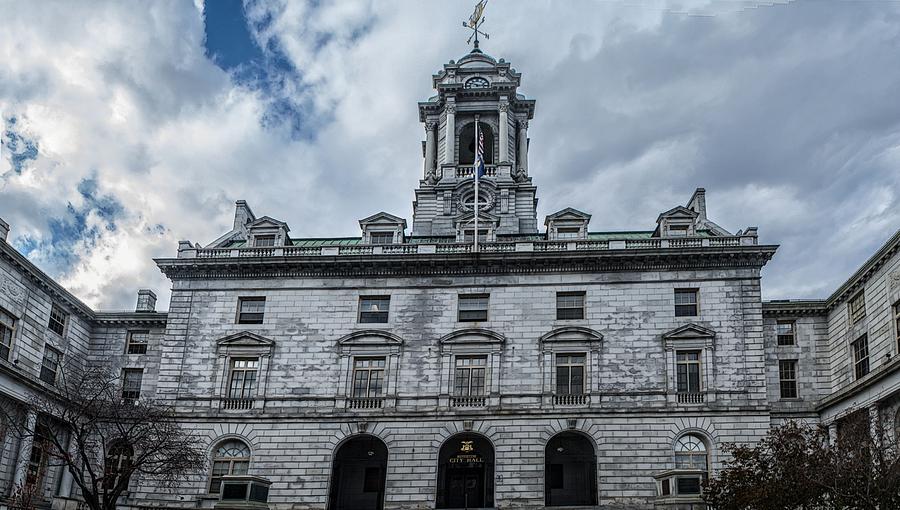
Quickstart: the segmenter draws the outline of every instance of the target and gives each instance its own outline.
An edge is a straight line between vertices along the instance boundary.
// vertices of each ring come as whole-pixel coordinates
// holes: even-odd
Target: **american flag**
[[[484,139],[483,132],[479,128],[478,133],[478,140],[476,152],[476,167],[475,178],[479,179],[485,174],[484,153]]]

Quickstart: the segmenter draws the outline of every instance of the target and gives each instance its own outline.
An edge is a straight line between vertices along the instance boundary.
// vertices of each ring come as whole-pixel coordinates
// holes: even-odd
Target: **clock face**
[[[482,88],[488,88],[490,84],[485,78],[479,77],[474,77],[465,82],[465,89]]]

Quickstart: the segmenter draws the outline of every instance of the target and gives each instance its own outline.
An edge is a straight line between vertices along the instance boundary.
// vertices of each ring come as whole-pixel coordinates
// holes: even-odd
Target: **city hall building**
[[[701,508],[702,480],[723,466],[725,442],[757,442],[772,426],[794,418],[836,427],[842,419],[860,414],[897,428],[900,397],[900,231],[831,295],[820,300],[762,301],[760,272],[778,246],[760,242],[755,226],[731,233],[714,222],[701,188],[630,232],[606,232],[585,212],[555,204],[559,211],[539,220],[536,209],[541,169],[528,166],[528,130],[536,105],[519,91],[521,73],[476,49],[431,77],[437,94],[417,106],[424,132],[422,177],[414,193],[412,222],[383,211],[359,220],[359,237],[326,239],[296,238],[285,221],[256,214],[240,200],[227,233],[207,244],[182,241],[169,257],[155,260],[173,286],[168,312],[157,312],[153,291],[140,290],[134,313],[91,310],[5,242],[10,226],[0,221],[0,387],[3,407],[20,410],[22,422],[38,427],[54,420],[27,407],[30,394],[53,391],[63,365],[106,364],[121,374],[122,397],[154,399],[172,406],[208,452],[208,467],[167,492],[135,478],[120,504],[127,507],[322,509],[542,508],[546,507]],[[46,445],[5,433],[0,454],[0,490],[4,496],[23,482],[38,488],[42,505],[71,508],[78,495],[67,472],[47,463]],[[484,138],[486,171],[476,197],[473,174],[476,123]],[[246,500],[245,484],[265,485]]]

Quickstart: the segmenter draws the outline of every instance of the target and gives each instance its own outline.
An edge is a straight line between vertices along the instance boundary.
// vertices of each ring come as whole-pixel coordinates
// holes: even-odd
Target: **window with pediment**
[[[599,373],[595,368],[599,362],[603,336],[597,331],[583,327],[570,326],[555,329],[540,338],[542,354],[543,394],[543,405],[550,407],[582,407],[591,405],[591,396],[599,387]]]
[[[382,330],[361,330],[345,336],[338,341],[340,356],[340,366],[344,367],[339,382],[339,390],[336,400],[336,407],[341,407],[359,412],[375,411],[396,405],[396,378],[403,341],[400,337]]]
[[[684,405],[702,405],[709,402],[714,396],[713,388],[715,369],[714,359],[715,332],[698,324],[687,324],[664,334],[663,339],[667,363],[671,375],[668,384],[669,402]]]
[[[440,339],[442,362],[441,400],[442,406],[453,408],[487,407],[499,404],[500,368],[502,350],[505,343],[505,337],[493,331],[479,328],[470,328],[454,331]]]
[[[275,344],[273,340],[245,331],[220,339],[217,343],[217,355],[218,361],[216,373],[218,396],[221,400],[221,409],[236,412],[248,412],[259,407],[265,402],[267,377]]]

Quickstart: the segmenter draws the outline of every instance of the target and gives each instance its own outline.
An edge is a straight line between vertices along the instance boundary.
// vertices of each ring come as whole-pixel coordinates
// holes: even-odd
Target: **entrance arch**
[[[597,505],[597,461],[594,446],[591,440],[578,432],[561,432],[548,441],[545,452],[545,506],[586,506]]]
[[[490,508],[494,506],[494,448],[486,437],[478,434],[464,433],[452,436],[445,441],[439,452],[436,509],[458,508]]]
[[[388,452],[386,445],[377,437],[370,435],[361,435],[350,439],[340,445],[334,454],[328,505],[329,510],[381,510],[383,506]]]

